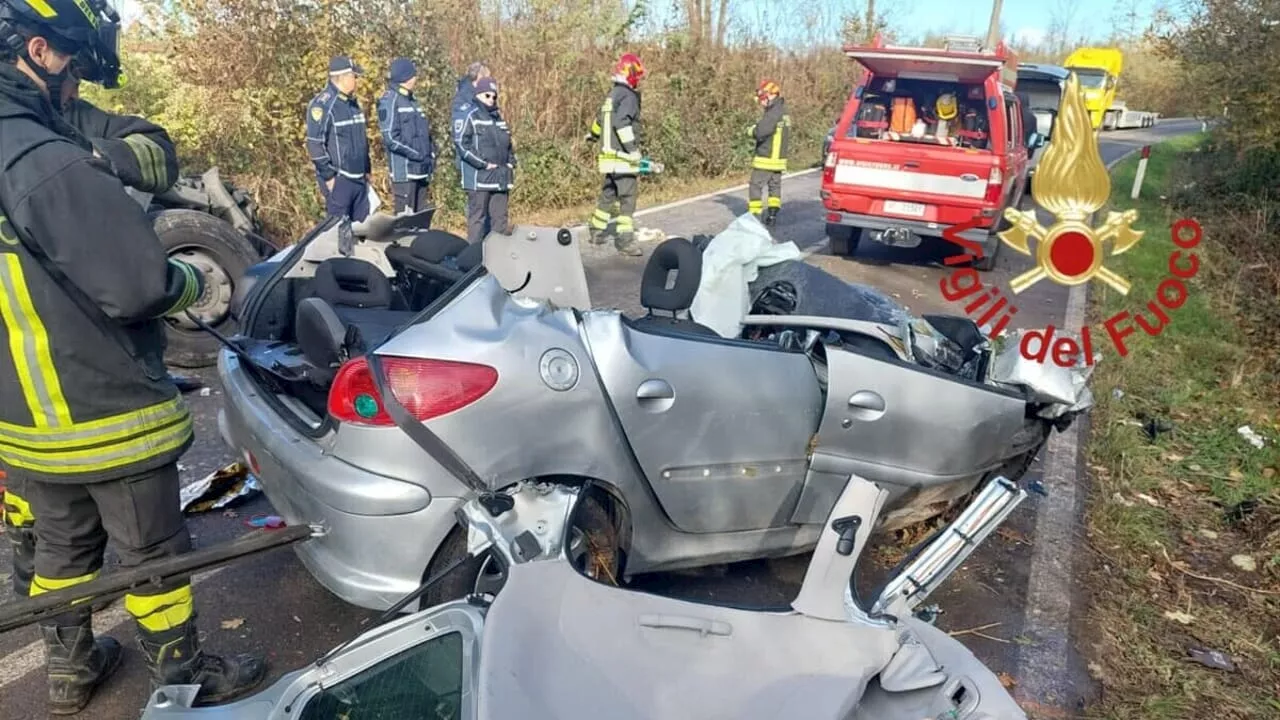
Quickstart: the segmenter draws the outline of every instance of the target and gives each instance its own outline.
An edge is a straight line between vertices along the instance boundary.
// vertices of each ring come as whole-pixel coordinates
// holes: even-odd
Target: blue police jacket
[[[455,163],[461,174],[465,165],[461,153],[456,151],[465,119],[470,110],[477,105],[474,96],[474,85],[468,77],[464,76],[458,82],[454,98],[451,103],[450,131],[452,144],[455,150]]]
[[[362,181],[370,171],[370,159],[365,117],[356,98],[342,93],[331,83],[326,89],[312,99],[308,106],[306,121],[308,150],[319,177],[326,181],[339,174],[354,180]]]
[[[461,161],[461,185],[464,190],[473,191],[477,190],[506,192],[513,186],[514,168],[517,162],[507,124],[496,107],[491,109],[475,101],[463,120],[455,144],[455,150]],[[487,164],[493,164],[498,167],[490,169]]]
[[[402,86],[388,87],[378,101],[378,112],[379,124],[390,167],[391,181],[399,183],[430,178],[433,173],[436,150],[428,118],[411,91]]]

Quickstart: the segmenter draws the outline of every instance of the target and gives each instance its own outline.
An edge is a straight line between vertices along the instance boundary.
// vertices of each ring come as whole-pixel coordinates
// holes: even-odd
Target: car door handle
[[[663,380],[657,379],[651,379],[643,382],[637,390],[636,395],[637,399],[644,400],[674,399],[674,391],[670,384]]]
[[[863,390],[852,395],[849,399],[848,403],[850,407],[858,408],[872,411],[881,412],[885,411],[885,403],[883,398],[878,394],[871,391]]]
[[[909,161],[903,163],[903,167],[908,168],[917,168],[920,166],[918,162]]]
[[[704,636],[708,635],[727,636],[731,635],[732,629],[728,623],[722,621],[686,616],[647,614],[641,616],[638,620],[639,626],[658,629],[675,629],[692,630]]]

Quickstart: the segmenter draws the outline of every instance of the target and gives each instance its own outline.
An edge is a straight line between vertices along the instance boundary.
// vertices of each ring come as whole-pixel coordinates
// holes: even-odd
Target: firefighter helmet
[[[956,97],[954,93],[943,93],[936,99],[935,108],[938,119],[943,120],[950,120],[955,118],[958,112]]]
[[[78,56],[77,65],[84,79],[111,88],[118,86],[120,77],[117,44],[119,17],[115,10],[104,0],[0,0],[0,38],[14,54],[20,57],[26,54],[26,39],[34,34],[44,38],[60,53]]]
[[[635,89],[646,74],[646,70],[643,63],[639,57],[632,53],[625,53],[619,59],[615,65],[613,70],[614,74],[624,77],[627,83],[631,88]]]
[[[770,79],[766,79],[761,81],[757,89],[757,98],[762,102],[766,101],[771,95],[775,96],[780,94],[780,87],[778,83]]]

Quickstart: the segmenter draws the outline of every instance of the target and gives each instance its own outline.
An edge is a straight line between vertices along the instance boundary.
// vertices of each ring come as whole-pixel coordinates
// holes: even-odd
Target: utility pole
[[[875,0],[868,0],[868,5],[865,23],[868,41],[873,40],[875,33]]]
[[[993,8],[986,40],[988,50],[994,49],[999,40],[999,26],[1003,0],[994,0]]]

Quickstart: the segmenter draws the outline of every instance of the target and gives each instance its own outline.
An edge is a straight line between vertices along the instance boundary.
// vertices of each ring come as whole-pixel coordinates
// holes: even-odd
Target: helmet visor
[[[119,34],[119,25],[115,22],[103,22],[95,33],[75,56],[73,70],[80,79],[100,85],[108,89],[118,88],[121,72],[118,52]]]

